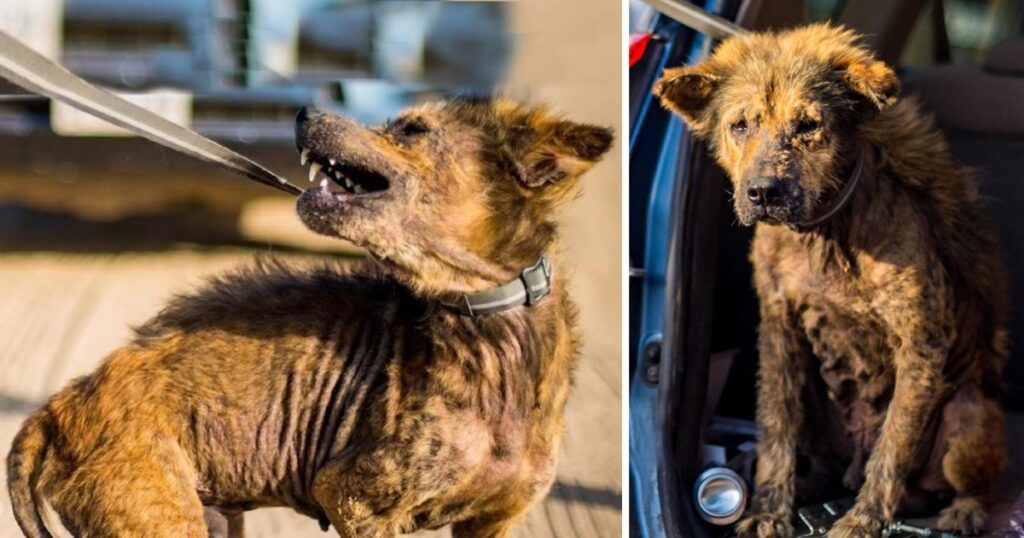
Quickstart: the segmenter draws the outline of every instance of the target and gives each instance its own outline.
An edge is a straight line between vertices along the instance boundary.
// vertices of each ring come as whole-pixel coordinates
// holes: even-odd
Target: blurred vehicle
[[[506,30],[509,12],[504,2],[277,0],[5,0],[0,6],[0,26],[92,82],[123,94],[131,94],[170,118],[230,146],[294,180],[304,180],[291,142],[295,110],[308,105],[341,111],[363,121],[378,122],[411,103],[454,92],[488,92],[504,75],[513,39]],[[71,108],[25,92],[0,79],[0,202],[20,202],[35,207],[107,218],[168,207],[201,205],[228,210],[265,191],[212,169],[206,165],[135,138],[127,138]]]
[[[633,63],[629,71],[630,179],[630,337],[630,535],[646,538],[731,536],[731,522],[742,511],[756,461],[754,407],[758,310],[747,257],[752,230],[736,226],[726,192],[727,178],[678,118],[663,110],[649,91],[664,67],[696,63],[714,47],[713,40],[635,0],[630,5]],[[865,0],[710,0],[697,5],[747,29],[782,27],[828,18],[860,31],[884,61],[899,68],[905,95],[916,95],[944,129],[958,159],[974,169],[990,212],[997,223],[1013,277],[1011,304],[1018,305],[1011,324],[1016,349],[1005,367],[1007,424],[1011,462],[998,486],[989,524],[1005,528],[1011,507],[1024,488],[1024,309],[1024,227],[1017,214],[1024,199],[1024,183],[1018,157],[1024,149],[1024,2],[1000,0],[896,0],[884,3]],[[803,507],[807,522],[842,507],[820,498],[822,504]],[[917,520],[903,531],[928,535],[929,520]],[[818,528],[806,528],[800,535],[818,535]]]

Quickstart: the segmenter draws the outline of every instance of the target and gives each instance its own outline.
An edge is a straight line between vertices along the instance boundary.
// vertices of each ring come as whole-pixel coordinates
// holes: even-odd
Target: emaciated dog
[[[575,328],[576,312],[557,262],[556,208],[576,195],[579,177],[608,151],[614,138],[608,129],[563,120],[542,107],[528,107],[503,99],[456,99],[409,109],[383,126],[368,128],[326,112],[304,109],[297,120],[297,145],[316,185],[298,198],[298,213],[306,225],[319,233],[347,239],[368,249],[373,259],[361,268],[301,270],[270,263],[216,279],[199,292],[178,298],[137,331],[134,341],[110,355],[96,372],[72,383],[26,421],[8,458],[9,487],[17,521],[28,537],[50,536],[38,508],[48,500],[70,532],[83,537],[205,537],[211,530],[241,537],[243,511],[265,506],[287,506],[317,519],[345,537],[384,537],[452,524],[455,537],[502,537],[548,491],[554,476],[564,408],[579,347]]]
[[[1003,267],[995,237],[982,211],[974,183],[952,156],[941,134],[912,101],[897,98],[899,83],[893,71],[860,46],[854,32],[821,24],[778,33],[761,33],[729,39],[699,66],[668,69],[654,89],[665,105],[683,117],[732,179],[735,213],[741,225],[756,225],[751,254],[760,306],[758,420],[761,430],[754,495],[748,513],[736,528],[742,537],[792,537],[792,515],[798,499],[823,501],[823,486],[841,484],[858,493],[855,505],[832,527],[829,537],[877,537],[897,513],[927,512],[944,505],[937,525],[966,535],[981,532],[986,518],[986,495],[1005,462],[1000,370],[1008,351]]]

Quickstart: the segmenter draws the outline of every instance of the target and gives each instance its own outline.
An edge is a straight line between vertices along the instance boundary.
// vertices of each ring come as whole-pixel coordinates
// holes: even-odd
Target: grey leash
[[[663,14],[682,23],[686,26],[714,38],[723,40],[736,35],[741,35],[749,33],[744,29],[721,17],[707,11],[701,6],[678,0],[642,0],[647,4]]]
[[[221,166],[263,184],[297,195],[304,192],[286,180],[247,158],[190,130],[106,91],[92,85],[63,67],[39,54],[7,33],[0,31],[0,76],[25,89],[62,102],[133,132],[152,141],[177,151]]]

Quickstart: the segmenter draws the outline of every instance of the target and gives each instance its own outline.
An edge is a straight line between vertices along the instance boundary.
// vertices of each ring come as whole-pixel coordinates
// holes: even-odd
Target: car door
[[[663,67],[695,63],[708,54],[714,42],[705,35],[634,3],[630,14],[636,50],[631,51],[630,81],[630,250],[630,436],[629,443],[631,536],[705,536],[687,489],[675,485],[692,483],[684,477],[698,472],[699,438],[683,434],[700,413],[683,412],[683,401],[703,402],[699,371],[685,377],[681,351],[699,355],[708,342],[707,322],[710,312],[714,265],[693,262],[714,259],[713,230],[718,220],[717,198],[724,187],[720,171],[715,166],[702,166],[706,159],[703,146],[695,141],[679,118],[664,110],[650,92]],[[738,2],[706,2],[705,8],[730,20],[737,13]]]

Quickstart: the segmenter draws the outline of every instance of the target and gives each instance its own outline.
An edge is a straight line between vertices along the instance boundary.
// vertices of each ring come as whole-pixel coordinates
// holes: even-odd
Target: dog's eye
[[[430,131],[430,127],[424,122],[418,119],[414,119],[404,123],[398,129],[400,135],[407,137],[411,137],[428,133]]]
[[[812,120],[802,120],[797,123],[795,131],[796,134],[804,134],[816,131],[820,128],[821,125],[820,122]]]
[[[747,132],[748,128],[747,123],[745,119],[741,119],[730,126],[731,130],[735,133],[740,134]]]

